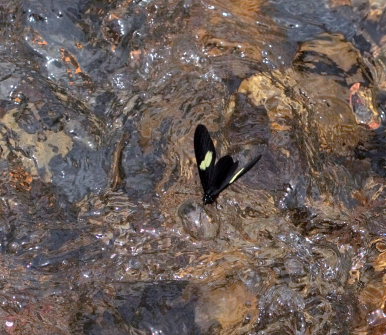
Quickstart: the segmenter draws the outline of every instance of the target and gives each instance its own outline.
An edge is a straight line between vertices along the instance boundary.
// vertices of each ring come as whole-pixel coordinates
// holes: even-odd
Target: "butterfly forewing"
[[[216,156],[215,148],[213,142],[207,129],[205,126],[200,124],[196,128],[194,136],[194,145],[196,160],[199,172],[200,179],[205,193],[208,191],[213,181]]]

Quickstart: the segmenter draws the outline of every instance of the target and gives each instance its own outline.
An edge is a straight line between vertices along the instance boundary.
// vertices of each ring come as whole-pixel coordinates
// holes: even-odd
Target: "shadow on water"
[[[357,2],[332,0],[264,1],[241,0],[103,1],[0,0],[0,191],[0,278],[1,288],[0,329],[3,334],[324,334],[383,334],[385,330],[386,216],[386,117],[386,11],[384,1],[368,0]],[[261,161],[234,184],[221,193],[216,203],[204,207],[193,149],[193,133],[198,122],[207,125],[219,155],[231,154],[242,166],[261,153]]]

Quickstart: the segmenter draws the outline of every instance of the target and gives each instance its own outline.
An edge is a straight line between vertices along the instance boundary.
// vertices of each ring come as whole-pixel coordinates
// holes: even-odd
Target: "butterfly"
[[[222,157],[216,162],[216,153],[214,145],[207,128],[200,123],[196,128],[194,136],[194,147],[197,165],[201,182],[204,192],[203,201],[204,205],[213,203],[221,192],[247,172],[260,160],[261,155],[259,155],[247,164],[247,165],[236,172],[238,165],[238,161],[233,161],[232,157],[228,155]]]

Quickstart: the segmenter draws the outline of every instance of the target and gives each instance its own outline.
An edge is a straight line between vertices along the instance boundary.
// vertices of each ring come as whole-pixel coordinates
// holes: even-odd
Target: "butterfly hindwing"
[[[219,159],[214,168],[213,184],[210,189],[210,193],[215,197],[229,185],[231,180],[237,169],[238,165],[238,161],[234,162],[231,156],[227,155]]]
[[[209,133],[207,129],[204,125],[199,124],[195,130],[194,139],[194,145],[196,160],[199,172],[200,179],[205,193],[208,191],[213,182],[215,162],[216,158],[216,153],[214,145]]]
[[[238,171],[230,178],[229,183],[230,184],[234,183],[234,182],[247,172],[260,160],[261,156],[262,155],[259,155],[251,161],[246,165]]]
[[[214,179],[213,186],[214,184],[211,194],[215,197],[227,187],[238,179],[252,168],[260,159],[261,155],[258,156],[251,161],[245,166],[236,172],[238,165],[238,161],[234,162],[233,161],[232,157],[227,155],[223,157],[219,160],[215,166]]]

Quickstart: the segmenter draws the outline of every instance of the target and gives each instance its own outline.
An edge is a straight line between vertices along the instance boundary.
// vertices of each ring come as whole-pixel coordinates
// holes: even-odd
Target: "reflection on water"
[[[385,2],[370,0],[357,6],[348,1],[329,0],[321,1],[234,1],[226,0],[184,1],[72,1],[24,0],[16,2],[1,1],[0,88],[0,234],[2,299],[0,329],[3,334],[373,334],[385,333],[386,171],[386,55]],[[259,152],[263,156],[258,165],[220,195],[216,204],[202,207],[202,193],[193,154],[193,133],[198,122],[208,126],[220,155],[230,154],[243,165]]]

